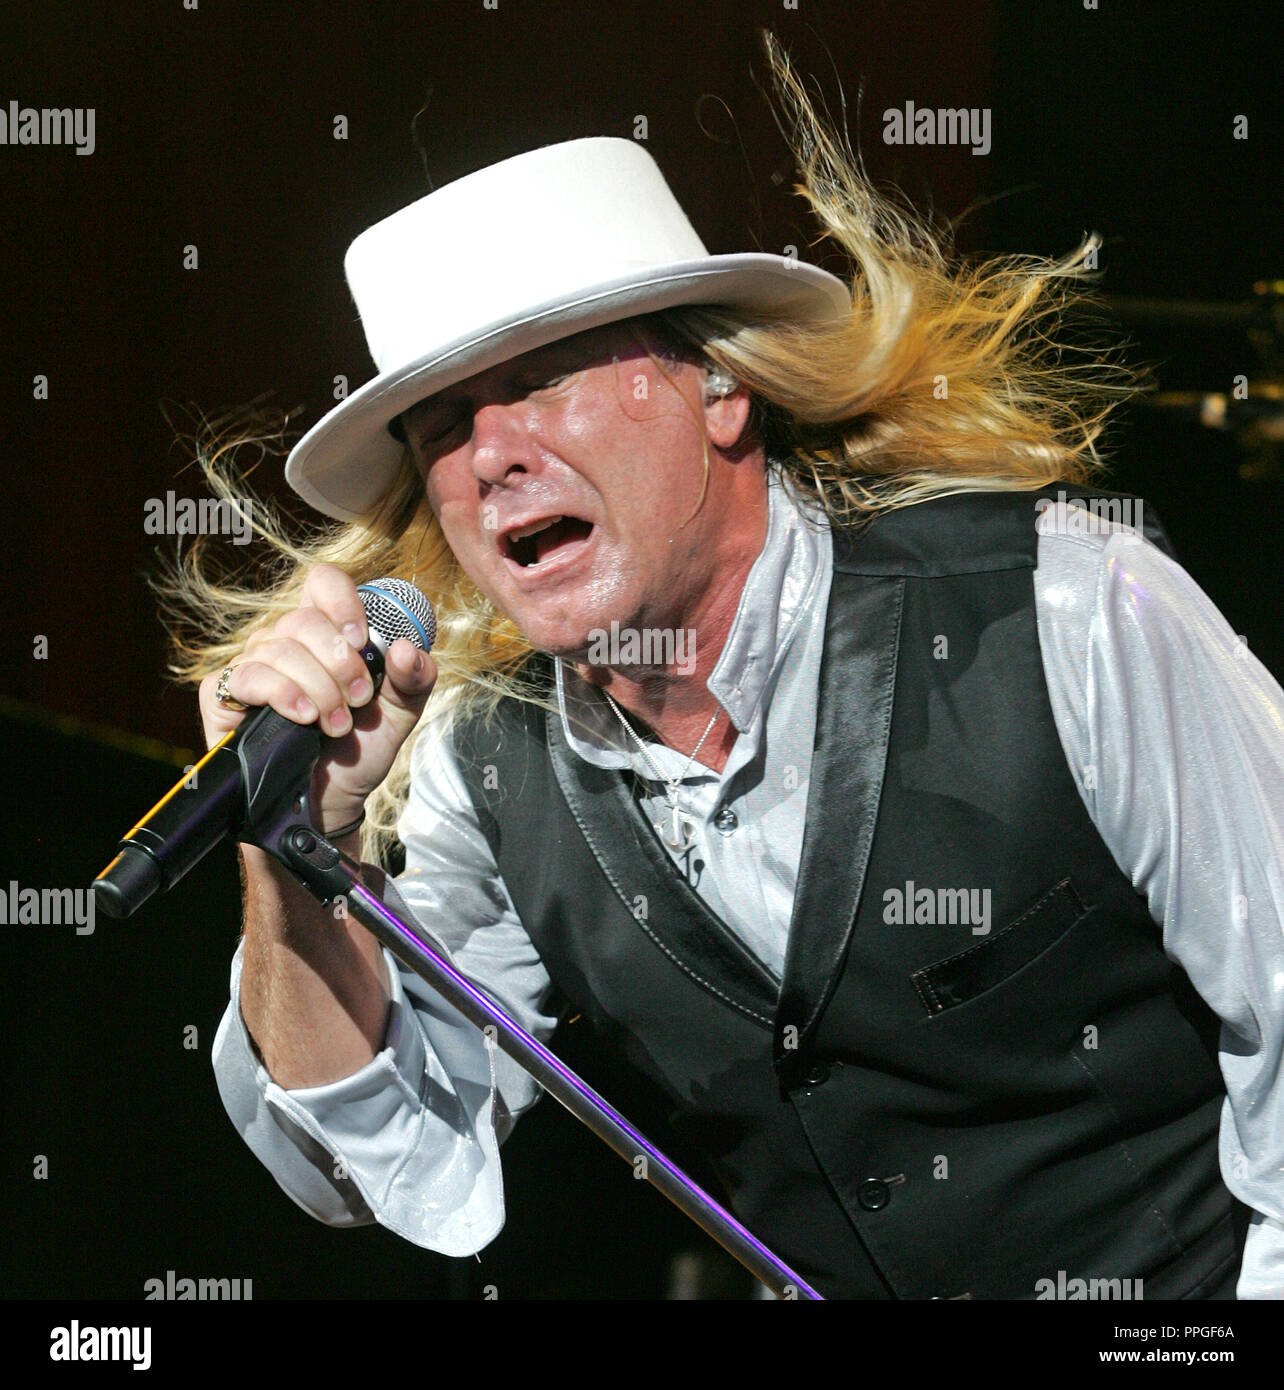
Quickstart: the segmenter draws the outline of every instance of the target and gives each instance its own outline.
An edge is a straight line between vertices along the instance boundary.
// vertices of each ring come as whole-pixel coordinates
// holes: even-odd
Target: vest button
[[[872,1178],[860,1183],[857,1193],[858,1201],[861,1207],[870,1211],[878,1210],[889,1204],[891,1194],[889,1185],[883,1180]]]
[[[725,836],[730,836],[738,827],[738,819],[734,811],[728,806],[724,806],[715,818],[714,823],[717,830]]]
[[[804,1077],[804,1084],[810,1087],[823,1085],[829,1079],[830,1071],[828,1064],[822,1060],[817,1060],[810,1067]]]

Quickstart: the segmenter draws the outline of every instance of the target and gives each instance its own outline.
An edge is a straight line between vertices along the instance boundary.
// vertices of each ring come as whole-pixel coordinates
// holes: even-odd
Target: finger
[[[291,639],[307,649],[330,675],[348,705],[358,707],[369,701],[375,691],[366,664],[359,653],[323,611],[314,607],[304,607],[286,615],[255,642],[253,638],[247,645],[247,654],[258,654],[258,648],[266,638]],[[318,701],[323,710],[328,707]]]
[[[284,716],[300,723],[308,723],[318,718],[323,732],[340,737],[351,729],[351,716],[342,691],[322,662],[305,646],[289,637],[269,637],[259,639],[247,647],[246,656],[238,661],[227,680],[227,688],[234,698],[247,705],[270,705]]]
[[[198,687],[198,703],[206,740],[206,747],[211,747],[230,731],[238,726],[246,715],[244,711],[231,707],[217,698],[219,675],[210,675],[202,680]]]
[[[438,677],[438,670],[432,657],[406,638],[398,638],[389,648],[385,658],[385,680],[379,696],[395,706],[420,712]]]
[[[368,630],[365,612],[354,582],[349,575],[335,565],[321,564],[309,571],[302,590],[301,605],[316,608],[326,615],[352,646],[358,650],[368,641]]]
[[[376,720],[381,722],[400,739],[408,735],[418,722],[438,675],[433,659],[405,638],[395,641],[385,657],[385,674],[376,699],[366,710],[359,713],[357,723],[360,728],[373,727]]]
[[[259,663],[241,657],[227,675],[222,687],[234,704],[218,699],[219,676],[208,676],[198,686],[198,701],[209,747],[240,724],[251,707],[268,704],[295,722],[307,724],[318,718],[318,708],[299,686]]]

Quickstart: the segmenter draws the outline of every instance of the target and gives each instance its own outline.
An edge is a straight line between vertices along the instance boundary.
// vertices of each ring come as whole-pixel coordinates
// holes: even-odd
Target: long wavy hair
[[[884,511],[963,491],[1035,489],[1054,481],[1089,483],[1101,472],[1100,435],[1109,411],[1145,384],[1145,374],[1123,363],[1119,349],[1069,314],[1089,306],[1095,234],[1065,257],[1006,256],[969,262],[952,254],[952,232],[913,210],[899,194],[877,191],[844,135],[823,120],[777,41],[763,36],[781,124],[796,160],[799,192],[819,223],[818,242],[842,255],[851,289],[851,312],[836,322],[800,324],[715,306],[683,307],[646,318],[670,356],[723,367],[750,389],[753,405],[749,428],[792,493],[819,506],[834,526],[861,526]],[[545,701],[548,693],[531,675],[532,648],[513,622],[486,599],[459,566],[427,502],[420,474],[408,449],[394,483],[374,510],[354,523],[296,526],[247,490],[245,464],[285,453],[287,420],[255,410],[203,423],[190,442],[195,459],[215,495],[248,508],[263,560],[254,573],[230,572],[216,550],[199,537],[154,582],[172,639],[172,674],[193,685],[240,654],[248,635],[297,607],[307,569],[323,561],[342,567],[357,582],[396,574],[420,586],[437,611],[439,680],[420,725],[368,805],[362,853],[380,858],[396,840],[396,823],[408,788],[412,747],[428,723],[488,714],[503,697]]]

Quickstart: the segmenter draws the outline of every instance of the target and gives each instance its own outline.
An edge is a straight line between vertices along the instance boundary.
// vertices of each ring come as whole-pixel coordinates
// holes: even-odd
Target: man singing
[[[233,590],[191,569],[185,594],[221,627],[185,659],[212,743],[260,704],[330,735],[313,783],[313,820],[351,854],[403,843],[406,869],[388,889],[516,1021],[545,1040],[568,1010],[668,1096],[678,1139],[707,1157],[739,1219],[828,1298],[1036,1298],[1071,1279],[1138,1280],[1146,1298],[1284,1297],[1284,1106],[1277,1081],[1284,1035],[1284,694],[1181,567],[1139,502],[1093,493],[1098,427],[1128,374],[1054,336],[1086,256],[958,266],[923,222],[876,193],[772,50],[807,197],[850,276],[767,253],[709,256],[642,146],[608,138],[544,147],[451,183],[362,233],[345,263],[378,374],[312,429],[290,455],[288,481],[335,525],[305,546],[265,527],[291,571],[270,590]],[[354,922],[315,903],[264,853],[244,847],[245,928],[214,1053],[220,1092],[237,1129],[297,1203],[333,1226],[377,1221],[422,1246],[459,1256],[482,1248],[503,1225],[498,1145],[538,1088]],[[423,588],[439,616],[434,658],[396,642],[376,695],[357,652],[367,633],[355,583],[393,573]]]

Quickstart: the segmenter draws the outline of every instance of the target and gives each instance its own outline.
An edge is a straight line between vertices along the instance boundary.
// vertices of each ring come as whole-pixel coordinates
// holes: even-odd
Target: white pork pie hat
[[[290,452],[285,469],[286,482],[312,506],[332,518],[351,521],[372,510],[394,479],[405,447],[388,429],[397,415],[436,392],[533,349],[595,327],[678,305],[724,305],[771,312],[809,322],[850,313],[850,293],[837,277],[790,257],[761,253],[709,255],[650,154],[632,140],[601,137],[550,145],[491,165],[438,189],[365,230],[351,243],[343,264],[378,374],[315,424]]]

